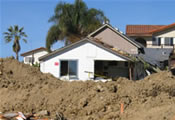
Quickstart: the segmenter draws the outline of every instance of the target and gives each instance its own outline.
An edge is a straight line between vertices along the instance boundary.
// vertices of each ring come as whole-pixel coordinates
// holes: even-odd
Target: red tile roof
[[[166,26],[164,25],[127,25],[126,28],[126,34],[129,36],[150,36],[153,34],[149,32],[152,32],[150,31],[161,29],[159,28]]]
[[[46,51],[47,51],[47,49],[43,47],[42,47],[35,49],[21,54],[21,56],[25,56],[29,54],[31,54],[37,51],[43,51],[41,50]]]
[[[150,31],[150,33],[154,33],[159,32],[166,29],[171,28],[175,26],[175,23],[172,24],[160,27],[161,28]]]

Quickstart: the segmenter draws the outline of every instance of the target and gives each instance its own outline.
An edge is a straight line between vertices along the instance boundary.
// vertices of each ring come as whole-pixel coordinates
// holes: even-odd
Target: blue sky
[[[54,14],[54,9],[56,5],[60,0],[0,0],[0,57],[6,57],[10,56],[15,55],[12,50],[12,42],[9,44],[5,44],[2,32],[5,32],[10,25],[19,25],[20,27],[24,27],[24,31],[28,34],[28,43],[26,44],[21,40],[21,49],[20,54],[27,51],[43,46],[45,46],[45,40],[48,30],[52,23],[48,23],[48,19]],[[110,24],[114,26],[114,27],[118,27],[121,31],[125,32],[125,26],[128,24],[164,24],[162,25],[170,24],[175,22],[175,1],[173,0],[84,0],[87,4],[89,8],[94,8],[102,10],[105,14],[110,20]],[[63,43],[58,43],[53,46],[53,49],[59,48]],[[73,0],[61,0],[72,3],[75,1]]]

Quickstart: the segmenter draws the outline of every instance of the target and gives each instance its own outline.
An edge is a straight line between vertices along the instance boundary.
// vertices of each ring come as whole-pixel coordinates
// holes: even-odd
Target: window
[[[173,44],[173,38],[167,37],[165,37],[165,45],[168,46],[172,46]]]
[[[32,57],[25,57],[25,62],[30,63],[34,62],[34,57],[32,60]]]
[[[69,61],[68,64],[69,71],[69,75],[73,76],[77,76],[77,61]]]
[[[75,60],[63,60],[62,62],[61,60],[60,74],[62,76],[67,76],[67,75],[71,78],[77,78],[77,61]]]
[[[153,37],[152,44],[154,46],[160,46],[161,44],[161,38],[160,37],[158,38]]]
[[[61,61],[61,69],[60,73],[61,71],[61,76],[65,76],[68,75],[68,61]]]
[[[170,42],[171,46],[175,45],[173,43],[173,39],[175,38],[171,37],[170,39],[171,43]]]
[[[154,36],[152,39],[152,45],[156,45],[156,38]]]
[[[158,41],[158,46],[162,45],[161,44],[161,38],[159,36]]]

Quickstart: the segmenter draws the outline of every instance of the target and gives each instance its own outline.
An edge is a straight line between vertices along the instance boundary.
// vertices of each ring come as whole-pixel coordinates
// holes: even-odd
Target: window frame
[[[165,37],[164,45],[167,46],[173,46],[173,37]],[[168,43],[166,43],[166,40],[168,40]]]
[[[26,63],[30,63],[34,62],[34,57],[25,57],[24,62]]]
[[[153,37],[152,40],[152,46],[161,46],[161,37]]]
[[[170,45],[173,46],[174,46],[174,37],[170,37]]]
[[[79,73],[78,75],[79,67],[79,63],[78,59],[63,59],[59,60],[60,62],[60,66],[59,71],[60,69],[59,76],[62,77],[64,75],[61,75],[61,62],[63,61],[67,61],[68,63],[67,67],[68,66],[67,70],[68,68],[68,74],[66,75],[70,78],[68,79],[78,79]],[[70,75],[69,72],[69,62],[71,61],[75,61],[76,63],[76,73],[75,77],[71,77],[74,75]]]

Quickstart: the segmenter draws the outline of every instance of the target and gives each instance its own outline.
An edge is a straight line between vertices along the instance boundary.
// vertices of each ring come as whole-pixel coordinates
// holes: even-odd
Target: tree
[[[74,4],[71,4],[63,2],[58,3],[55,9],[55,14],[49,20],[49,22],[53,22],[54,23],[49,30],[47,35],[46,42],[46,47],[49,51],[50,49],[50,47],[59,40],[65,40],[65,44],[75,42],[86,36],[90,33],[97,29],[99,27],[105,22],[109,21],[102,11],[101,10],[93,9],[95,8],[88,9],[87,5],[81,0],[75,0]]]
[[[27,36],[23,30],[24,28],[23,27],[21,28],[18,27],[18,25],[14,25],[14,27],[10,26],[7,30],[9,31],[5,32],[4,33],[5,37],[4,35],[5,41],[7,43],[8,43],[12,41],[13,41],[13,47],[12,45],[13,49],[13,50],[16,54],[16,58],[18,61],[18,54],[20,50],[20,42],[18,42],[22,39],[26,44],[27,42],[27,40],[25,39]]]

